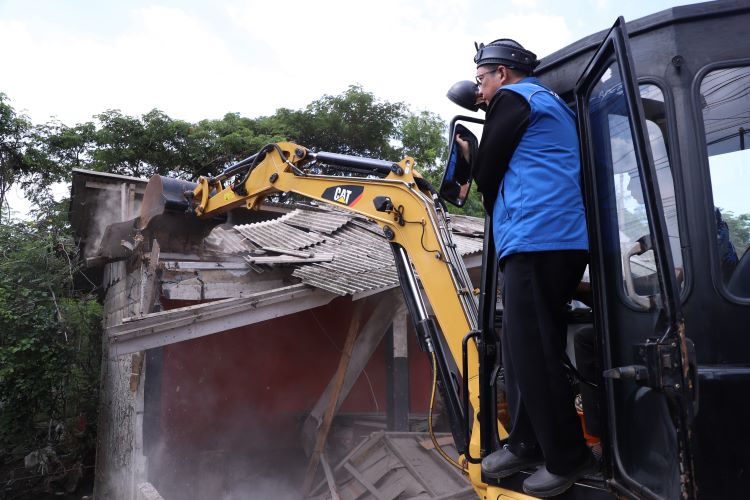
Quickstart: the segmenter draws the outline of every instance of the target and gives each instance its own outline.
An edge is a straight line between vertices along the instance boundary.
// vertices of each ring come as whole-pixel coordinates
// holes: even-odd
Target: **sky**
[[[382,100],[407,103],[413,111],[430,110],[447,120],[463,110],[444,97],[450,85],[460,80],[474,78],[474,41],[487,43],[498,38],[513,38],[542,57],[592,33],[609,28],[620,14],[628,21],[691,1],[649,0],[460,0],[380,0],[370,3],[352,0],[150,0],[111,1],[73,0],[0,0],[0,45],[3,49],[0,67],[0,92],[6,94],[12,107],[38,124],[55,118],[68,125],[91,121],[95,115],[111,108],[136,117],[158,108],[172,118],[190,121],[220,118],[230,111],[250,118],[272,114],[280,107],[299,109],[325,95],[338,95],[355,83]],[[15,209],[23,211],[21,200],[14,199]]]

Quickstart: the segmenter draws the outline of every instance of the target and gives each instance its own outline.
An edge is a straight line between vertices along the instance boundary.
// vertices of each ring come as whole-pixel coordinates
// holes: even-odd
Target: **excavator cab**
[[[744,194],[750,175],[750,156],[745,153],[746,125],[750,119],[750,43],[742,33],[750,18],[750,9],[745,2],[712,2],[673,8],[626,24],[621,17],[609,31],[592,35],[543,59],[535,75],[576,110],[580,138],[582,173],[590,246],[588,317],[571,319],[570,331],[589,331],[594,359],[593,380],[578,381],[581,387],[590,381],[595,390],[580,390],[596,413],[602,460],[601,477],[587,478],[564,494],[564,498],[738,498],[747,496],[745,478],[750,462],[750,445],[745,423],[750,419],[750,339],[750,256],[750,207]],[[499,331],[489,312],[496,312],[492,261],[486,263],[480,311],[480,362],[494,365],[480,368],[480,416],[482,434],[482,458],[498,448],[495,380],[501,356],[482,353],[481,346],[496,346]],[[489,492],[521,492],[524,473],[502,480],[483,477]],[[447,169],[441,192],[457,179],[456,170]],[[579,368],[589,361],[571,356]]]

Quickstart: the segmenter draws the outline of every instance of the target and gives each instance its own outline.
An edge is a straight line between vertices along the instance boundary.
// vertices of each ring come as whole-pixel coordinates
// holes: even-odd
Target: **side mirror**
[[[461,121],[465,122],[483,124],[485,120],[463,116],[457,116],[451,121],[449,141],[449,150],[448,161],[444,173],[439,192],[442,199],[458,207],[462,207],[467,200],[472,180],[472,161],[476,156],[479,142],[475,134],[470,131]],[[466,161],[461,152],[460,146],[455,139],[457,134],[469,142],[470,156],[470,161]]]

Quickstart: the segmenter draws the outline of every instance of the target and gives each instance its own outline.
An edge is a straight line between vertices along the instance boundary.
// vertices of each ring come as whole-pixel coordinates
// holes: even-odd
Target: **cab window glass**
[[[600,111],[606,110],[607,137],[602,139],[609,142],[609,152],[607,160],[611,165],[613,199],[611,204],[616,211],[621,257],[621,265],[625,295],[631,304],[646,309],[650,308],[652,298],[660,292],[654,253],[651,248],[650,233],[641,181],[635,156],[633,138],[621,88],[615,86],[601,95]],[[642,83],[639,87],[645,115],[648,137],[657,175],[657,180],[663,208],[671,250],[675,267],[674,271],[680,285],[684,286],[684,267],[673,178],[668,150],[667,117],[664,94],[656,85]],[[607,82],[605,77],[601,85],[605,87]]]
[[[590,133],[582,151],[591,153],[590,179],[594,189],[594,200],[590,200],[596,225],[597,253],[599,280],[605,289],[606,316],[603,320],[602,339],[607,347],[603,360],[607,367],[632,366],[636,346],[652,336],[665,300],[659,283],[672,279],[667,275],[673,270],[661,268],[662,259],[656,259],[654,249],[663,247],[662,241],[654,241],[654,228],[648,214],[654,211],[645,205],[634,145],[646,139],[657,167],[643,166],[643,170],[652,172],[666,206],[667,224],[675,252],[675,266],[682,266],[671,172],[668,151],[663,93],[655,85],[643,84],[639,89],[645,115],[645,133],[636,135],[626,95],[623,91],[623,77],[619,74],[617,62],[613,62],[591,88],[586,109]],[[677,443],[666,402],[654,391],[639,387],[632,381],[616,381],[607,386],[608,409],[617,416],[607,436],[616,445],[617,469],[656,498],[675,498],[679,496],[679,474],[677,457]],[[645,437],[659,442],[657,447],[639,446]]]
[[[750,240],[750,196],[746,193],[750,182],[750,107],[750,66],[713,70],[703,78],[700,88],[699,104],[702,110],[713,197],[713,228],[716,240],[718,260],[715,266],[730,292],[741,297],[750,298],[750,265],[746,256]]]

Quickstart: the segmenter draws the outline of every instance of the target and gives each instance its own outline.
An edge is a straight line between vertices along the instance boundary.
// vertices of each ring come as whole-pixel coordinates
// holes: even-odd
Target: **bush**
[[[76,289],[74,279],[77,259],[76,248],[64,227],[50,223],[52,219],[40,217],[37,224],[25,222],[0,225],[0,460],[0,465],[19,460],[32,451],[50,446],[60,455],[67,455],[87,462],[93,459],[100,362],[101,308],[91,292]]]

